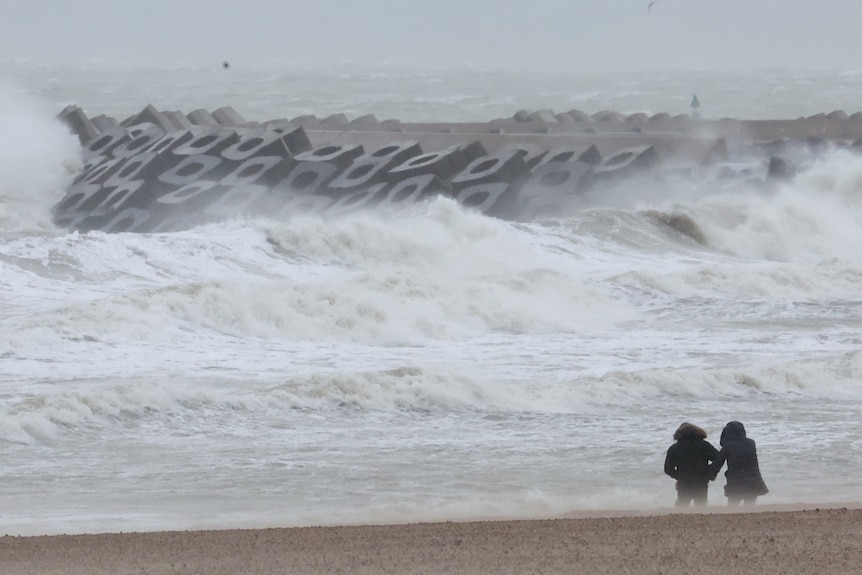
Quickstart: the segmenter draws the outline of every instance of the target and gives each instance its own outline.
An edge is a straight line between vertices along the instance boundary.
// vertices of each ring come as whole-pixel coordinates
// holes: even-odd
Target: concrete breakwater
[[[151,106],[122,121],[105,115],[89,116],[77,106],[68,106],[57,116],[79,137],[83,150],[83,165],[66,194],[52,209],[54,222],[63,229],[126,232],[176,231],[236,216],[286,217],[309,212],[334,215],[360,209],[397,210],[436,195],[447,195],[466,207],[512,221],[562,215],[615,186],[628,185],[635,194],[641,182],[660,183],[675,180],[706,181],[724,185],[761,183],[788,178],[829,149],[862,150],[862,112],[850,115],[840,111],[792,120],[695,120],[686,115],[638,114],[526,111],[484,123],[411,123],[366,116],[349,119],[342,113],[324,118],[311,116],[256,122],[247,121],[231,107],[190,112],[160,111]]]

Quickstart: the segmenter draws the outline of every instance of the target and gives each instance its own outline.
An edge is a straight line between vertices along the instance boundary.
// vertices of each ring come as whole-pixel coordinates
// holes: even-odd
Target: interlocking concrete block
[[[208,110],[202,109],[197,109],[185,115],[187,119],[193,126],[217,126],[219,123]]]
[[[158,181],[169,186],[180,187],[192,184],[199,180],[219,180],[235,169],[238,164],[216,156],[206,155],[191,155],[183,158],[175,165],[157,177]]]
[[[348,166],[335,178],[328,185],[328,189],[339,196],[375,185],[387,180],[390,169],[413,157],[419,156],[422,152],[421,147],[416,141],[395,141],[357,158],[353,163]]]
[[[561,211],[572,203],[573,199],[582,196],[591,184],[594,167],[584,162],[550,162],[538,166],[519,189],[517,206],[510,211],[512,219],[529,220],[534,218],[560,215]]]
[[[390,170],[390,175],[393,180],[401,179],[419,175],[431,174],[437,177],[442,181],[447,182],[471,162],[487,153],[481,143],[477,140],[470,144],[458,145],[436,152],[431,152],[412,158]]]
[[[527,119],[528,121],[546,123],[558,123],[556,115],[550,110],[542,110],[536,111],[528,115]]]
[[[193,125],[184,114],[178,111],[164,111],[163,113],[170,122],[175,130],[185,130],[193,127]]]
[[[567,115],[572,118],[576,122],[588,122],[592,121],[592,117],[580,110],[572,109],[567,112]]]
[[[312,149],[296,155],[296,160],[304,162],[325,162],[336,166],[340,169],[343,169],[350,165],[354,160],[364,154],[364,149],[361,144],[347,145],[330,144],[325,146]]]
[[[515,186],[507,182],[487,182],[462,188],[455,197],[457,202],[467,208],[476,210],[486,215],[510,219],[518,213],[519,201]]]
[[[67,125],[72,132],[77,136],[80,143],[84,145],[96,138],[100,131],[87,116],[79,106],[68,105],[58,114],[57,119]]]
[[[217,199],[207,205],[204,209],[204,213],[211,218],[217,220],[246,216],[259,216],[265,213],[264,209],[258,206],[265,205],[265,198],[270,192],[269,187],[261,185],[243,185],[234,187],[228,187],[227,191]]]
[[[117,214],[101,228],[108,233],[134,232],[138,233],[151,231],[156,224],[158,216],[147,210],[136,208],[127,208]]]
[[[557,148],[550,150],[544,155],[539,164],[544,164],[558,162],[569,162],[578,161],[593,165],[599,165],[603,158],[594,144],[569,147]]]
[[[480,184],[501,183],[509,183],[519,179],[529,170],[523,160],[524,154],[519,150],[508,150],[494,154],[480,157],[469,164],[466,168],[451,179],[451,184],[454,190],[459,191],[465,188],[476,186]]]
[[[165,132],[171,132],[174,128],[173,123],[161,112],[155,108],[152,104],[148,104],[141,112],[122,121],[120,125],[126,127],[148,123],[159,127]]]
[[[314,194],[321,190],[325,190],[327,185],[339,172],[339,168],[333,164],[322,162],[300,162],[296,164],[288,175],[273,187],[284,193]],[[331,201],[325,205],[331,205]]]
[[[255,184],[269,187],[274,185],[286,178],[297,162],[293,159],[280,156],[254,156],[238,164],[235,169],[219,181],[223,186],[234,186],[241,187]]]
[[[241,138],[237,130],[218,127],[195,127],[181,134],[177,134],[178,139],[167,143],[161,142],[154,144],[154,148],[161,153],[169,149],[172,154],[182,156],[219,155],[239,142]]]
[[[165,136],[166,132],[158,126],[149,123],[133,126],[128,128],[129,138],[112,149],[111,155],[116,158],[128,158],[148,149]]]
[[[236,110],[229,106],[225,106],[217,109],[212,112],[212,116],[221,126],[236,127],[241,127],[246,126],[249,124]]]
[[[124,127],[118,126],[100,134],[86,145],[84,149],[84,158],[93,155],[112,155],[113,149],[129,140],[129,131]]]
[[[380,122],[374,114],[366,114],[356,118],[350,122],[351,126],[358,129],[364,128],[375,127],[379,126]]]
[[[630,177],[640,174],[657,164],[659,160],[658,154],[654,146],[649,145],[626,148],[604,158],[600,165],[596,166],[593,172],[593,179],[597,181],[606,181],[613,178]]]

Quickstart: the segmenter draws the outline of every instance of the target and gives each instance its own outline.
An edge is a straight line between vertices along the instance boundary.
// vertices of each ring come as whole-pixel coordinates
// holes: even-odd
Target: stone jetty
[[[396,211],[441,194],[492,217],[521,221],[562,215],[589,201],[596,202],[611,187],[628,186],[636,194],[639,185],[684,181],[729,185],[762,185],[792,179],[798,171],[823,154],[834,149],[862,150],[862,112],[849,115],[841,111],[790,120],[700,120],[687,115],[598,113],[538,111],[520,111],[508,118],[466,123],[405,122],[366,115],[351,119],[342,113],[322,118],[308,116],[259,122],[247,121],[232,107],[187,112],[163,111],[150,106],[122,120],[103,115],[89,116],[78,106],[68,106],[57,115],[81,141],[84,165],[52,212],[56,225],[71,230],[117,232],[169,232],[239,216],[288,218],[295,214],[314,213],[331,216],[362,209]]]

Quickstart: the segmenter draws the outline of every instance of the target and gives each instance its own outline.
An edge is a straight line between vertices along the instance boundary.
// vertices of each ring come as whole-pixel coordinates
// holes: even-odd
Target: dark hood
[[[723,445],[727,442],[746,437],[746,432],[742,423],[738,421],[728,422],[722,431],[720,439],[720,445]]]

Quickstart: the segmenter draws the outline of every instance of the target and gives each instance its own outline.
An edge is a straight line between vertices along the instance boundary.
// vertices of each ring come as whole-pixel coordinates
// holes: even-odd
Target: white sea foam
[[[728,419],[740,419],[758,443],[770,502],[854,500],[862,486],[857,403],[862,399],[859,304],[859,159],[841,151],[803,169],[792,184],[734,187],[697,180],[660,189],[640,181],[586,202],[564,217],[517,225],[484,217],[442,199],[397,216],[376,214],[228,222],[174,234],[62,233],[47,227],[50,207],[67,181],[63,162],[78,149],[51,116],[71,100],[94,114],[131,115],[154,93],[165,94],[156,107],[187,110],[231,105],[252,119],[350,111],[400,119],[487,120],[526,108],[685,111],[693,82],[722,89],[698,93],[705,107],[722,116],[791,117],[824,111],[856,76],[834,80],[813,73],[806,77],[823,92],[790,94],[773,110],[766,96],[786,75],[749,78],[702,72],[662,78],[528,76],[503,72],[377,70],[378,76],[283,70],[214,79],[207,70],[13,69],[36,98],[8,89],[0,99],[21,144],[0,151],[0,442],[4,464],[0,522],[4,533],[33,533],[556,516],[587,508],[657,509],[673,501],[673,484],[661,472],[662,455],[681,420],[696,421],[715,438]],[[46,113],[40,97],[58,106]]]
[[[53,111],[41,98],[23,90],[0,82],[0,133],[4,134],[0,148],[0,227],[6,232],[30,230],[54,230],[50,215],[46,208],[61,198],[80,164],[78,141],[67,128],[53,118],[60,110]]]

